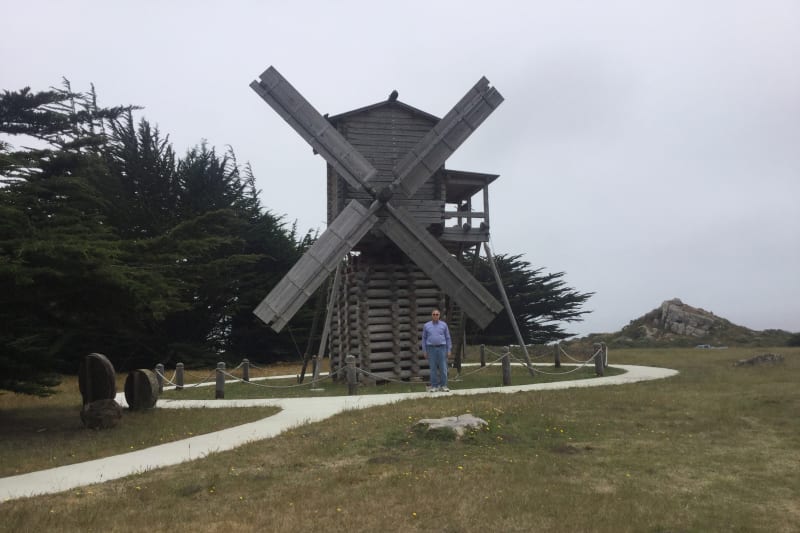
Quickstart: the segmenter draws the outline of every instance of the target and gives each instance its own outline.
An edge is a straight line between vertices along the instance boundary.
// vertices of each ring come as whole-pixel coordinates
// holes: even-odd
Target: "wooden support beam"
[[[518,341],[523,351],[527,367],[531,376],[535,376],[535,372],[528,354],[526,345],[522,337],[512,310],[500,276],[488,243],[484,243],[484,248],[497,284],[498,289],[500,293],[511,324]]]

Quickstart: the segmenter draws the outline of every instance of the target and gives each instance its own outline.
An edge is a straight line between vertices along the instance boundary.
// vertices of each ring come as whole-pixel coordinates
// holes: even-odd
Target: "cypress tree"
[[[567,286],[564,280],[564,272],[546,273],[543,268],[535,268],[529,262],[522,260],[520,255],[497,254],[494,259],[522,336],[526,343],[542,344],[567,338],[574,334],[564,331],[563,324],[581,320],[582,316],[590,312],[582,308],[593,293],[581,293]],[[468,325],[467,334],[471,343],[497,345],[518,343],[507,313],[503,310],[486,329],[480,332],[474,324]],[[499,301],[500,295],[490,264],[485,258],[480,258],[478,265],[476,276]],[[472,256],[465,260],[471,265]]]

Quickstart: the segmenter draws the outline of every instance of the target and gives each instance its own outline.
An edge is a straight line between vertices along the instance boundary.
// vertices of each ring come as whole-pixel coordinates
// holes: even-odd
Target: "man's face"
[[[440,312],[438,311],[433,311],[431,316],[433,321],[438,321],[440,316]]]

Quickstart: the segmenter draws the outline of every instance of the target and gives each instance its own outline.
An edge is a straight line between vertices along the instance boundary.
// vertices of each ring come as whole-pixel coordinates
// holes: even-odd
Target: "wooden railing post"
[[[480,348],[480,365],[481,367],[485,367],[486,365],[485,350],[485,345],[481,343]]]
[[[163,394],[164,380],[164,365],[159,362],[156,366],[155,370],[158,387],[158,392]]]
[[[595,351],[594,354],[595,370],[597,376],[604,376],[603,355],[602,345],[598,343],[594,343],[593,347]]]
[[[511,376],[510,353],[510,348],[507,346],[505,346],[502,358],[502,372],[503,386],[507,386],[511,385]]]
[[[555,347],[554,364],[555,368],[560,368],[561,366],[560,349],[560,343],[556,343]]]
[[[351,354],[346,356],[345,360],[346,366],[346,373],[348,388],[348,395],[355,395],[357,392],[357,376],[355,363],[356,359],[354,355]]]
[[[602,342],[601,345],[602,345],[603,355],[603,366],[604,368],[608,368],[608,348],[605,342]]]
[[[250,374],[249,372],[250,368],[250,364],[249,359],[245,358],[244,360],[243,358],[242,365],[243,381],[248,382],[250,381]]]
[[[176,363],[176,390],[183,390],[184,386],[184,363]]]
[[[216,370],[216,382],[215,399],[224,399],[224,395],[225,377],[224,373],[225,369],[225,362],[218,362]]]

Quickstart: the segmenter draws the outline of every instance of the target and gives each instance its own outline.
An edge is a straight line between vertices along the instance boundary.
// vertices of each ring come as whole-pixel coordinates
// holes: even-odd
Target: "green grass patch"
[[[224,391],[225,399],[282,398],[290,397],[343,396],[349,394],[346,382],[324,378],[314,384],[309,375],[302,384],[298,384],[296,377],[245,382],[227,382]],[[522,385],[581,379],[597,379],[593,364],[581,367],[563,366],[559,369],[544,365],[532,377],[525,367],[512,365],[512,385]],[[499,365],[483,367],[464,366],[460,377],[451,368],[449,383],[451,390],[502,386],[502,373]],[[421,392],[426,391],[426,382],[403,382],[392,381],[369,385],[359,385],[358,394],[383,394]],[[213,383],[205,386],[187,386],[182,390],[165,390],[161,397],[167,399],[196,399],[209,400],[215,398],[215,387]],[[617,375],[625,372],[619,368],[608,367],[605,376]]]
[[[257,442],[197,461],[59,494],[14,501],[0,505],[0,529],[11,531],[141,530],[144,515],[149,529],[177,531],[482,531],[580,531],[617,532],[796,531],[800,518],[800,367],[800,348],[772,348],[786,358],[782,365],[733,368],[733,362],[765,349],[694,350],[687,349],[611,351],[612,363],[646,364],[676,368],[681,373],[669,379],[618,386],[471,396],[434,396],[363,410],[350,411],[327,420],[295,428],[276,438]],[[488,428],[470,433],[461,439],[421,431],[416,420],[468,413],[488,421]]]

